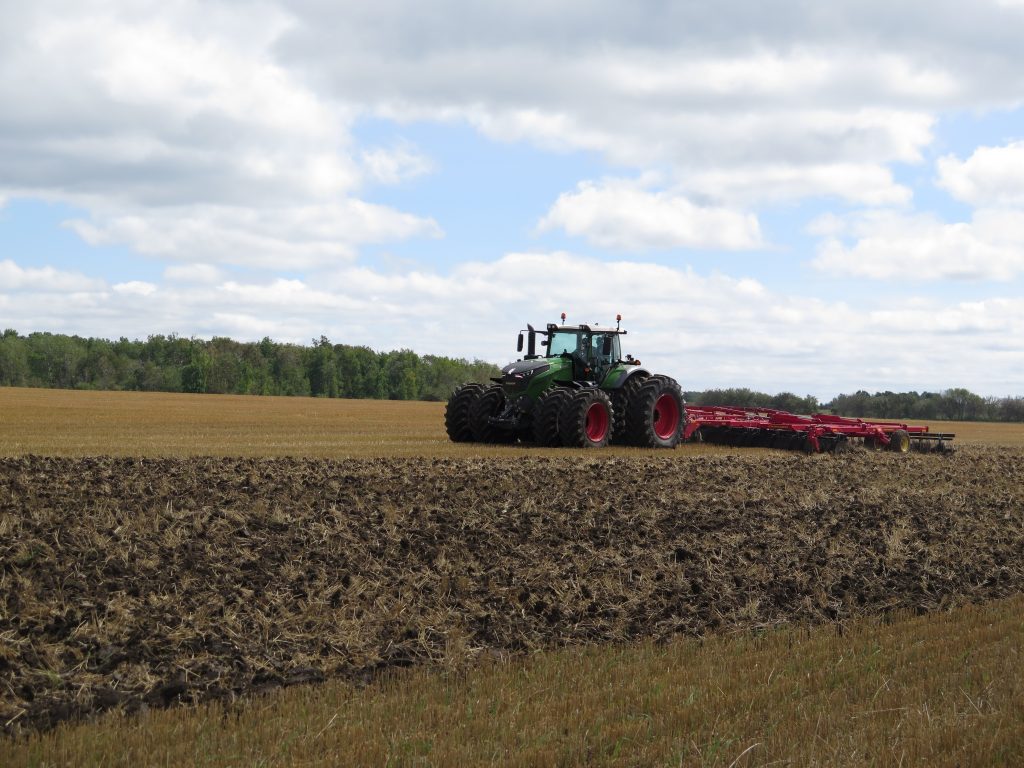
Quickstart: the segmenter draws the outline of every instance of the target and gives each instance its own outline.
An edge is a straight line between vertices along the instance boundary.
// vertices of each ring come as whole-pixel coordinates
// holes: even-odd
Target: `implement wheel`
[[[890,434],[890,442],[888,448],[892,451],[902,453],[907,453],[910,449],[910,440],[908,432],[904,430],[896,430]]]
[[[665,376],[658,375],[648,378],[635,393],[629,402],[626,419],[626,427],[630,443],[640,447],[663,448],[674,448],[680,441],[686,418],[681,388],[675,380]]]
[[[613,409],[611,401],[607,394],[598,389],[586,389],[575,393],[572,397],[564,402],[559,415],[559,428],[562,444],[568,447],[599,448],[607,446],[612,436],[613,428]]]
[[[470,423],[470,408],[485,388],[479,383],[467,383],[457,388],[448,400],[445,412],[445,423],[447,434],[452,442],[472,442],[474,438]]]
[[[553,447],[561,444],[561,439],[559,431],[559,413],[565,401],[571,397],[574,391],[560,387],[555,387],[543,393],[538,399],[533,410],[533,439],[538,446]]]

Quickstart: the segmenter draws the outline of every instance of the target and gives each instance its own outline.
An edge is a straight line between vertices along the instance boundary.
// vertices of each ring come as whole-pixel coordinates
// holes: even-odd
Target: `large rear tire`
[[[612,403],[614,411],[614,420],[612,440],[613,444],[628,444],[628,433],[626,423],[628,405],[648,377],[646,373],[641,372],[631,375],[620,388],[611,392]]]
[[[448,400],[445,412],[445,423],[447,434],[452,442],[472,442],[474,438],[470,424],[470,409],[473,403],[485,388],[480,384],[471,382],[458,387]]]
[[[626,420],[626,426],[629,442],[634,446],[654,448],[674,448],[680,441],[686,418],[682,390],[675,380],[667,376],[655,375],[646,380],[636,392],[629,403]]]
[[[516,436],[512,431],[504,430],[489,423],[490,417],[499,415],[505,406],[505,395],[501,385],[495,384],[485,389],[472,403],[469,410],[469,423],[474,441],[486,443],[508,443],[514,441]]]
[[[571,397],[574,391],[561,387],[555,387],[545,392],[538,398],[533,411],[533,439],[538,446],[553,447],[561,444],[561,439],[559,431],[559,413],[566,400]]]
[[[562,444],[568,447],[599,448],[607,446],[613,434],[614,415],[611,400],[606,393],[599,389],[592,388],[579,391],[564,402],[559,415],[559,430]]]

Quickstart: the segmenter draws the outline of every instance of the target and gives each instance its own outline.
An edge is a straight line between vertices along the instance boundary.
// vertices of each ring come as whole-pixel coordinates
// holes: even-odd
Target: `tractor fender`
[[[638,375],[645,378],[652,374],[645,368],[637,366],[632,366],[628,369],[620,372],[615,378],[610,381],[606,381],[606,385],[602,389],[611,390],[620,389],[631,378]]]

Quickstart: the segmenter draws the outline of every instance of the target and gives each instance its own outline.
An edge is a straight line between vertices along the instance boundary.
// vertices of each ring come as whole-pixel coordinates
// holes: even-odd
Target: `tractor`
[[[673,448],[681,441],[687,419],[681,387],[673,378],[651,373],[630,355],[622,356],[620,339],[628,332],[621,330],[621,316],[616,316],[616,327],[565,324],[566,314],[561,314],[562,325],[548,323],[545,330],[537,330],[531,325],[519,333],[517,349],[522,354],[526,336],[526,353],[521,359],[505,366],[490,386],[470,382],[457,388],[448,400],[445,416],[448,437],[455,442],[509,443],[523,441],[545,446],[600,448],[610,443],[652,448]],[[537,352],[538,340],[544,354]]]

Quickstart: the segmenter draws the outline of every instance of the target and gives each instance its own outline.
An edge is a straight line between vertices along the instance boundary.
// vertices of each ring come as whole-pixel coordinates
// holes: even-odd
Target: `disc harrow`
[[[928,426],[911,425],[892,421],[871,421],[827,414],[799,415],[775,409],[726,406],[701,406],[685,405],[687,421],[683,437],[687,440],[742,447],[760,447],[803,451],[809,453],[824,452],[841,453],[856,445],[872,450],[940,452],[952,450],[953,433],[931,432]]]

